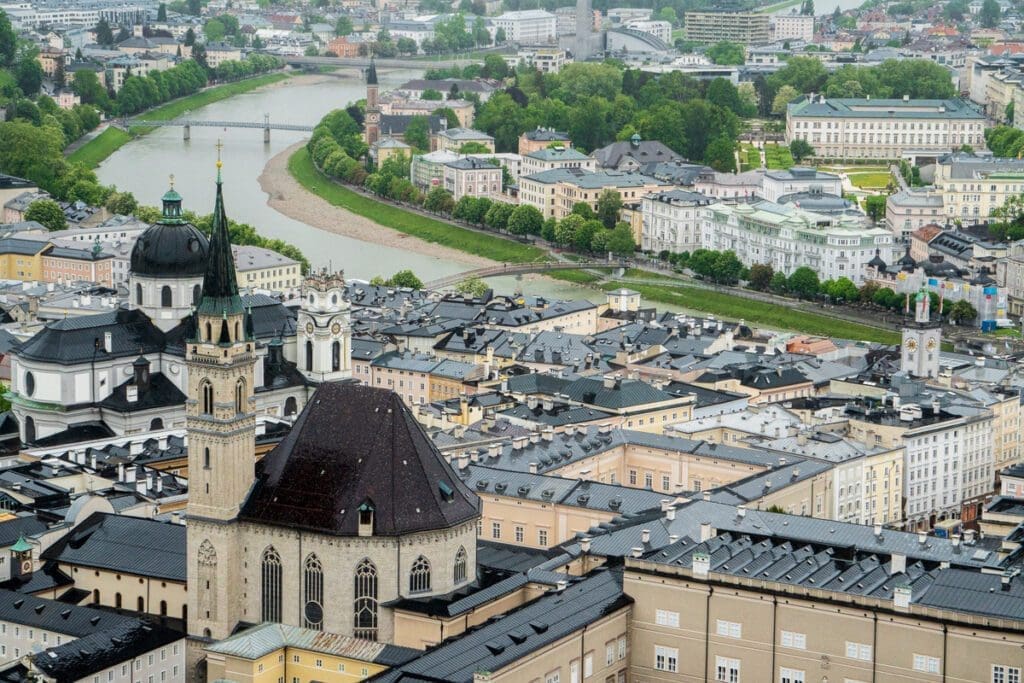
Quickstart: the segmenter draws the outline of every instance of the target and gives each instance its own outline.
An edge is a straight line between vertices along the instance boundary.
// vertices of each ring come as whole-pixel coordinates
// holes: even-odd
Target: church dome
[[[132,251],[130,266],[132,274],[160,278],[202,277],[206,269],[209,241],[203,233],[185,220],[182,210],[182,198],[172,187],[162,198],[162,217],[140,235]]]

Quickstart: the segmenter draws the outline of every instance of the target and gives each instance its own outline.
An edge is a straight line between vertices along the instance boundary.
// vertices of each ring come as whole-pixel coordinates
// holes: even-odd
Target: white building
[[[502,187],[502,172],[501,167],[485,159],[469,158],[465,158],[445,164],[443,174],[444,187],[453,197],[457,202],[462,196],[497,198],[501,195]]]
[[[557,36],[555,15],[543,10],[524,10],[507,12],[492,19],[496,31],[503,28],[507,42],[523,45],[541,45],[555,43]]]
[[[831,173],[821,172],[814,169],[794,166],[788,170],[770,170],[765,173],[760,196],[769,201],[776,202],[782,196],[795,193],[813,192],[838,196],[842,196],[842,183],[839,176]]]
[[[884,260],[891,261],[893,238],[888,231],[875,227],[869,227],[859,218],[848,216],[835,217],[817,214],[789,205],[779,205],[765,200],[733,205],[714,204],[707,208],[702,226],[701,246],[720,251],[733,250],[743,265],[768,264],[776,271],[789,275],[799,267],[810,267],[823,280],[846,277],[859,285],[863,282],[866,266],[878,251]]]
[[[625,27],[631,29],[651,34],[668,44],[672,45],[672,26],[670,22],[659,20],[634,20],[626,23]]]
[[[814,35],[814,16],[795,14],[776,14],[771,17],[772,40],[777,41],[797,40],[809,43],[813,41]]]
[[[701,247],[701,229],[704,207],[710,205],[714,200],[698,193],[677,189],[649,195],[643,198],[641,205],[642,222],[641,247],[644,251],[660,252],[667,251],[675,253],[692,252]]]

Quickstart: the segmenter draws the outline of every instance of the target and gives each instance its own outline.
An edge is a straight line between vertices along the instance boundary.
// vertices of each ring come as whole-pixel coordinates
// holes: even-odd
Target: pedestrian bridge
[[[520,275],[530,273],[540,273],[559,270],[565,270],[599,268],[613,268],[617,270],[623,270],[631,265],[630,260],[616,260],[589,259],[578,261],[555,261],[520,263],[508,263],[476,269],[440,278],[424,283],[424,289],[436,290],[451,286],[468,279],[477,278],[481,279],[509,275]]]
[[[263,121],[231,121],[201,120],[182,118],[167,120],[148,120],[144,118],[132,118],[123,120],[123,124],[126,128],[132,126],[159,127],[182,127],[184,141],[190,140],[191,128],[194,127],[262,129],[264,133],[264,142],[270,142],[270,130],[309,132],[314,131],[314,125],[295,124],[271,122],[269,115],[265,115]]]

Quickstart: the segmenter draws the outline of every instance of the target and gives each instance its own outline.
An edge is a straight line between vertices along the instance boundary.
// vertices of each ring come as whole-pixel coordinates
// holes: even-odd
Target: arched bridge
[[[561,261],[502,264],[468,271],[440,278],[424,283],[424,288],[433,290],[445,288],[471,278],[484,278],[531,273],[539,273],[558,270],[566,270],[596,268],[605,268],[624,269],[630,267],[630,260],[613,260],[589,259],[580,261]]]
[[[293,124],[270,122],[269,115],[265,115],[263,121],[232,121],[198,120],[181,118],[170,120],[149,120],[142,118],[123,119],[123,124],[126,128],[130,126],[165,127],[183,127],[183,140],[189,141],[192,127],[263,129],[264,133],[264,142],[269,142],[271,130],[310,132],[314,130],[314,125]]]

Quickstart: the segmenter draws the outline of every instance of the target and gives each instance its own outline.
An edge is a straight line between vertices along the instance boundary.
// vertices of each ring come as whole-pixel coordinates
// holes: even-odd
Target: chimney
[[[496,457],[500,456],[501,452],[501,444],[491,444],[488,449],[488,455],[491,457]]]
[[[107,354],[112,353],[112,332],[108,331],[104,333],[104,349]]]
[[[674,521],[676,516],[676,509],[673,505],[665,511],[666,521]]]
[[[1009,591],[1011,588],[1013,578],[1019,574],[1020,569],[1006,569],[1001,576],[1001,583],[1000,587],[1001,591]]]
[[[641,533],[641,542],[646,545],[650,543],[650,535],[651,533],[649,529],[643,529]]]
[[[146,479],[144,478],[136,481],[136,489],[137,493],[141,494],[145,494],[147,490]]]
[[[705,542],[713,538],[716,534],[716,530],[710,523],[706,522],[702,522],[700,526],[700,542]]]
[[[605,389],[613,389],[615,386],[615,380],[614,376],[610,375],[605,375],[603,378],[603,385]]]
[[[529,473],[533,474],[537,474],[538,472],[538,463],[536,462],[530,462],[529,465]]]
[[[125,483],[135,483],[136,479],[136,465],[131,465],[126,468],[125,475]]]
[[[138,398],[138,385],[130,385],[126,387],[126,399],[128,403],[133,403],[137,402]]]
[[[746,505],[737,505],[737,518],[741,519],[745,518],[746,512]]]
[[[125,482],[125,468],[124,464],[118,464],[118,482]]]
[[[667,512],[668,510],[673,508],[673,501],[670,499],[661,499],[660,503],[662,512]]]
[[[918,541],[919,545],[924,546],[927,542],[927,533],[924,531],[919,531],[917,535],[918,535]]]
[[[632,547],[631,550],[631,556],[635,558],[640,558],[643,553],[643,547]]]
[[[170,517],[172,524],[181,524],[181,514],[178,512],[172,512]]]
[[[895,610],[905,611],[909,609],[911,598],[911,586],[907,583],[894,587],[893,602]]]
[[[711,492],[708,490],[704,490],[702,496],[703,501],[708,502],[712,501],[711,500]]]
[[[94,453],[92,453],[90,462],[91,464],[91,469],[94,471],[98,470],[97,469],[97,455]]]
[[[162,493],[163,487],[163,480],[162,476],[158,476],[155,478],[156,490],[158,494]]]
[[[553,427],[549,426],[545,426],[541,432],[542,439],[547,442],[553,442],[554,431]]]
[[[906,572],[906,555],[899,553],[895,553],[891,556],[890,567],[890,575],[901,574]]]
[[[146,475],[146,489],[152,489],[154,485],[154,479],[153,472],[149,471]]]
[[[591,539],[588,537],[584,537],[580,539],[579,543],[581,551],[585,554],[589,553],[591,545]]]
[[[710,557],[708,553],[703,551],[698,551],[693,554],[692,559],[692,567],[694,576],[701,578],[705,578],[708,576],[710,568]]]
[[[959,534],[953,534],[951,537],[951,541],[953,552],[960,555],[961,549],[960,541],[961,539]]]
[[[882,540],[882,530],[883,528],[881,523],[875,523],[874,526],[874,535],[877,540],[880,541]]]

